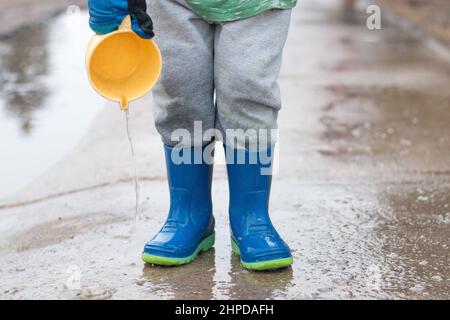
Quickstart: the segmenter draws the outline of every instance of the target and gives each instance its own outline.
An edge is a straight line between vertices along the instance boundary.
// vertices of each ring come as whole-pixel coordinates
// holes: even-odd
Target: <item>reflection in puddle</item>
[[[201,254],[194,262],[183,266],[173,267],[162,267],[149,265],[145,265],[140,279],[138,284],[147,287],[149,296],[160,299],[162,298],[179,299],[183,300],[188,299],[212,299],[213,295],[215,266],[214,257],[216,252],[213,249]]]
[[[227,271],[219,266],[215,266],[215,248],[205,253],[202,253],[197,260],[190,264],[177,267],[163,267],[147,265],[144,267],[141,278],[139,279],[138,284],[149,288],[149,293],[150,297],[158,298],[181,299],[216,299],[220,295],[229,299],[242,299],[246,297],[251,297],[251,299],[261,299],[285,297],[288,289],[293,286],[293,272],[291,268],[284,269],[266,272],[253,272],[245,270],[240,264],[239,258],[235,256],[231,256],[231,268],[228,272],[228,279],[225,281],[218,279],[222,279],[226,276],[219,273]]]
[[[231,268],[229,273],[231,280],[229,286],[228,298],[233,299],[241,299],[244,297],[252,297],[252,299],[258,299],[281,298],[286,297],[287,290],[293,286],[293,271],[291,267],[279,270],[260,272],[254,272],[246,270],[241,266],[239,257],[232,255]]]
[[[33,115],[40,109],[44,107],[44,102],[48,93],[48,89],[43,80],[44,76],[48,75],[49,61],[49,54],[47,45],[48,39],[48,26],[39,26],[41,27],[27,28],[17,33],[11,38],[1,43],[2,50],[1,55],[0,66],[1,70],[0,77],[1,96],[3,100],[3,108],[7,115],[17,120],[19,124],[21,132],[25,134],[30,134],[33,126]]]
[[[73,148],[88,128],[103,102],[90,88],[84,71],[84,54],[86,45],[93,32],[89,31],[86,12],[85,13],[64,14],[54,19],[48,24],[42,24],[22,29],[9,38],[0,41],[0,147],[2,154],[0,161],[0,197],[11,195],[43,172]]]

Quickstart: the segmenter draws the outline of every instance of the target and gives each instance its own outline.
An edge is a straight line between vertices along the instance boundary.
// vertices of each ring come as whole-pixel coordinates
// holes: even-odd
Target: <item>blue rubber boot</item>
[[[166,222],[157,235],[146,244],[142,256],[143,261],[151,264],[164,265],[180,265],[188,263],[194,260],[200,252],[208,250],[213,246],[215,240],[214,229],[215,222],[212,212],[211,189],[213,166],[205,162],[202,155],[204,148],[172,148],[165,145],[165,153],[170,193],[170,211]],[[179,164],[180,159],[191,159],[186,162]],[[195,158],[200,164],[194,164],[194,153]]]
[[[241,262],[244,267],[251,270],[271,270],[290,266],[293,262],[291,251],[275,229],[270,219],[268,211],[271,184],[272,180],[272,158],[271,149],[260,152],[250,152],[244,149],[236,150],[226,148],[228,179],[229,179],[230,201],[229,213],[232,236],[232,248],[234,253],[240,256]]]

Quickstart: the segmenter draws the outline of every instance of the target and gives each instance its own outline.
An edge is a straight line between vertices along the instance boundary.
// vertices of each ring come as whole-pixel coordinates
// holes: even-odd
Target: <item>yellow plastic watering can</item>
[[[160,50],[154,41],[142,38],[133,32],[131,25],[131,17],[127,16],[121,24],[118,30],[106,35],[97,35],[92,38],[88,45],[86,56],[86,67],[88,76],[91,84],[98,93],[108,99],[119,102],[122,110],[128,109],[128,103],[141,97],[151,90],[158,80],[162,69],[162,60]]]

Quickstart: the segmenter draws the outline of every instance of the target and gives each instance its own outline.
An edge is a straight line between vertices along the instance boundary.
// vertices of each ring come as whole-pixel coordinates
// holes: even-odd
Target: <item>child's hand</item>
[[[122,21],[127,15],[131,15],[132,19],[132,27],[134,31],[143,38],[150,38],[154,37],[152,20],[146,12],[147,6],[145,0],[88,0],[90,19],[89,23],[92,30],[98,34],[106,34],[117,30]]]

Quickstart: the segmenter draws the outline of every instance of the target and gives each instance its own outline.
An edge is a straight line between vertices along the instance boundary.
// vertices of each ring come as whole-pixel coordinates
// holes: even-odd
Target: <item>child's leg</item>
[[[216,30],[215,53],[215,77],[219,126],[224,130],[231,129],[263,129],[270,130],[276,128],[277,114],[281,107],[280,91],[277,81],[281,65],[282,53],[288,31],[291,11],[271,10],[252,18],[225,24]],[[254,136],[249,135],[249,146],[245,140],[245,136],[235,135],[233,139],[237,137],[238,147],[233,145],[228,132],[227,139],[227,165],[230,193],[230,222],[232,234],[232,247],[234,252],[240,255],[242,264],[248,269],[259,270],[275,269],[291,265],[293,260],[289,248],[272,225],[268,210],[271,184],[272,146],[276,141],[267,141],[261,147],[262,153],[252,151],[252,147],[261,142]],[[239,149],[246,146],[250,149]],[[239,162],[245,159],[245,163]]]
[[[153,92],[155,102],[154,111],[156,126],[166,145],[173,146],[177,143],[170,138],[175,129],[186,129],[193,135],[194,121],[202,121],[203,131],[214,128],[215,116],[215,108],[213,100],[214,91],[213,60],[214,26],[204,21],[195,14],[184,0],[153,0],[148,2],[149,12],[151,12],[154,23],[156,35],[155,39],[161,50],[163,58],[163,69],[161,77]],[[195,141],[198,146],[205,141]]]
[[[155,23],[156,40],[162,50],[163,60],[163,71],[162,76],[154,92],[155,104],[155,119],[157,128],[165,145],[166,164],[170,196],[170,208],[167,220],[161,229],[145,246],[142,258],[145,262],[164,265],[176,265],[188,263],[197,257],[197,253],[210,249],[214,242],[214,218],[212,214],[211,187],[213,165],[203,159],[198,162],[195,156],[200,150],[200,157],[208,146],[202,147],[203,142],[201,138],[196,141],[186,141],[182,148],[174,146],[178,143],[171,140],[171,134],[177,129],[187,130],[192,134],[194,121],[202,121],[204,130],[214,128],[215,109],[213,101],[213,48],[214,26],[208,24],[191,11],[183,0],[151,0],[148,5]],[[179,163],[175,156],[188,161]],[[191,148],[192,142],[197,144]]]
[[[287,37],[290,21],[291,10],[270,10],[257,16],[247,19],[216,26],[215,47],[215,65],[214,69],[217,100],[218,116],[217,120],[219,128],[223,130],[232,129],[277,129],[277,116],[281,106],[280,89],[277,81],[281,66],[283,48]],[[242,140],[237,142],[244,145]]]

